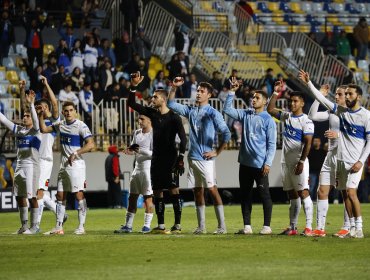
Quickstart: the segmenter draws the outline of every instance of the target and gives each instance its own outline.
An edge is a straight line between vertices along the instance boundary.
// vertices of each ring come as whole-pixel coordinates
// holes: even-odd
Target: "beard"
[[[354,100],[352,101],[347,100],[345,101],[347,106],[347,107],[351,109],[352,108],[356,105],[357,101],[358,100]]]

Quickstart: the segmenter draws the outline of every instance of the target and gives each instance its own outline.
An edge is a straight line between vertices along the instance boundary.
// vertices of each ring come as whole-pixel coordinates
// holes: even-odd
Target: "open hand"
[[[138,85],[143,81],[144,77],[145,76],[141,76],[139,71],[136,71],[138,72],[131,73],[131,83],[133,86],[137,86]]]

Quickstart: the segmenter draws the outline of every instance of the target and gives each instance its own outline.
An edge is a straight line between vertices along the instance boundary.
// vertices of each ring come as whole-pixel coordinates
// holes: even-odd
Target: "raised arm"
[[[128,106],[140,114],[142,114],[150,117],[152,108],[147,107],[140,104],[136,102],[135,97],[137,86],[143,81],[144,77],[140,75],[140,72],[136,72],[131,74],[131,80],[130,93],[128,97]]]
[[[283,87],[283,83],[282,81],[278,81],[275,83],[274,90],[274,91],[271,97],[267,108],[267,112],[272,116],[278,119],[280,119],[280,112],[276,107],[276,103],[279,93],[282,91]]]
[[[337,105],[329,100],[318,90],[316,88],[312,83],[310,80],[309,75],[308,73],[303,71],[304,70],[300,70],[299,77],[309,88],[314,96],[316,100],[318,100],[320,104],[321,104],[327,108],[329,110],[335,112],[337,107]]]
[[[318,111],[320,103],[316,100],[315,100],[311,106],[310,110],[308,114],[308,116],[311,120],[321,122],[326,121],[328,120],[330,115],[329,112],[330,111],[324,111],[320,112]]]
[[[244,110],[239,109],[235,109],[233,106],[233,102],[235,95],[235,93],[239,87],[239,83],[237,82],[235,77],[234,76],[230,82],[230,87],[231,87],[228,95],[225,101],[223,108],[223,113],[234,119],[241,121],[242,119]]]
[[[167,105],[170,109],[178,114],[183,116],[188,117],[189,109],[189,107],[185,105],[180,104],[175,101],[175,94],[178,87],[184,84],[184,81],[182,77],[176,77],[173,81],[172,86],[169,93]]]
[[[33,125],[33,128],[38,131],[39,130],[40,130],[38,117],[36,112],[34,104],[36,95],[35,94],[34,92],[31,93],[26,95],[26,99],[28,104],[30,104],[31,114],[32,121]]]
[[[16,126],[13,122],[8,119],[0,112],[0,123],[1,123],[9,129],[9,130],[14,132]]]
[[[27,103],[25,95],[25,91],[26,81],[24,80],[20,80],[19,83],[20,94],[21,108],[23,112],[27,109]]]
[[[57,100],[53,91],[48,83],[47,78],[43,76],[40,76],[41,81],[45,86],[47,89],[48,94],[50,102],[51,102],[52,108],[50,108],[51,110],[52,116],[54,119],[58,119],[59,117],[59,111],[58,100]]]
[[[35,109],[36,109],[38,117],[40,130],[43,133],[49,133],[54,132],[54,130],[53,126],[46,126],[44,118],[44,110],[42,106],[41,105],[37,105]]]

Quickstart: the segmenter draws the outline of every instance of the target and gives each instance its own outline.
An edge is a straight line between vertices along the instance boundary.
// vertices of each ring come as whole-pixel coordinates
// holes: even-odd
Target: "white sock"
[[[144,226],[150,228],[151,226],[151,222],[153,217],[153,213],[144,213]]]
[[[200,205],[202,206],[196,206],[197,217],[198,223],[198,227],[201,229],[205,229],[205,205]]]
[[[44,192],[44,198],[43,196],[44,204],[45,206],[55,214],[56,214],[56,205],[55,201],[51,199],[48,192]]]
[[[324,230],[325,228],[326,222],[326,218],[329,206],[328,199],[323,200],[319,200],[318,198],[317,205],[317,229]]]
[[[313,203],[310,196],[308,196],[304,199],[303,200],[303,205],[306,218],[306,228],[312,229],[313,213]]]
[[[158,224],[158,228],[161,229],[165,229],[165,224]]]
[[[290,216],[290,224],[292,229],[294,229],[297,227],[298,219],[300,211],[301,205],[301,199],[299,198],[295,199],[291,199],[290,202],[290,206],[289,210]]]
[[[19,207],[20,214],[20,218],[22,227],[26,228],[28,227],[27,223],[28,225],[28,207]]]
[[[215,211],[218,222],[218,228],[222,228],[224,229],[226,228],[225,223],[224,213],[224,209],[223,205],[218,205],[214,206]]]
[[[39,209],[37,222],[37,226],[41,226],[40,225],[42,218],[44,206],[44,201],[42,197],[41,199],[36,200],[38,201],[38,203]]]
[[[351,226],[350,221],[350,217],[349,219],[348,213],[344,204],[344,220],[343,229],[349,230]]]
[[[136,213],[128,212],[126,214],[126,223],[125,225],[130,228],[132,228],[133,223],[135,214]]]
[[[79,206],[78,208],[78,212],[79,228],[84,228],[85,222],[86,221],[87,207],[86,199],[83,199],[78,201]],[[63,217],[64,219],[64,216]]]
[[[351,218],[349,218],[350,223],[350,227],[355,227],[355,218],[353,217]]]
[[[56,215],[57,219],[56,226],[57,229],[62,229],[63,225],[63,221],[65,213],[66,207],[66,206],[62,204],[62,201],[58,201],[56,205]]]
[[[356,217],[355,220],[355,226],[356,230],[361,230],[362,228],[362,216],[358,216],[360,217]]]
[[[30,217],[31,223],[30,223],[32,228],[33,228],[37,227],[38,223],[39,213],[39,208],[31,208],[31,215]]]

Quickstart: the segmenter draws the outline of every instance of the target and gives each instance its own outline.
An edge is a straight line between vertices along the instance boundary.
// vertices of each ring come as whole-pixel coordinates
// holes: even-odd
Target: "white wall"
[[[239,169],[239,165],[237,161],[238,155],[238,151],[224,151],[216,160],[216,171],[218,187],[225,188],[234,188],[239,187],[238,175]],[[84,157],[87,167],[87,191],[98,191],[107,190],[107,184],[105,181],[105,159],[109,153],[97,152],[93,153],[85,154]],[[280,171],[281,163],[280,165],[281,150],[277,150],[270,173],[269,179],[271,187],[282,187]],[[120,160],[121,170],[123,171],[132,172],[134,156],[122,155],[121,153]],[[54,163],[51,181],[51,186],[56,186],[57,175],[59,170],[60,154],[58,153],[54,153]],[[180,177],[180,184],[181,188],[186,188],[187,185],[186,180],[186,173]],[[123,186],[128,188],[128,172],[125,176],[126,180]],[[187,166],[187,161],[184,165]]]

